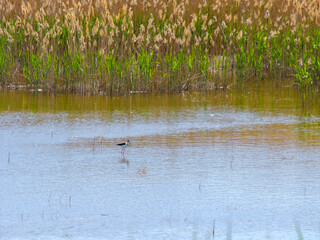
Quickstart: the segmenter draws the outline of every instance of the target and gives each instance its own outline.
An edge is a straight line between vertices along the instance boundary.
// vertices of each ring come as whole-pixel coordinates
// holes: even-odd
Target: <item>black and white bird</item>
[[[122,156],[124,156],[125,150],[125,149],[129,144],[130,146],[130,142],[128,139],[127,142],[123,143],[116,144],[122,148],[121,151]]]

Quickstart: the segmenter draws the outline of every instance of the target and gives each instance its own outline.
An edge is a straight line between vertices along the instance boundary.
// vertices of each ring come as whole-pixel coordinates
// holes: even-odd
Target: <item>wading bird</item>
[[[128,139],[127,142],[123,143],[120,143],[116,145],[121,146],[122,150],[121,151],[122,156],[124,156],[125,150],[125,149],[130,143],[130,142]]]

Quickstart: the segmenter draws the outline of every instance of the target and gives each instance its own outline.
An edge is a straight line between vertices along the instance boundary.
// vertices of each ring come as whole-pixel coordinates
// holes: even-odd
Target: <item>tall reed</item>
[[[29,0],[9,0],[0,2],[0,79],[1,87],[25,86],[46,91],[55,91],[110,94],[115,92],[124,93],[132,91],[171,92],[225,88],[234,83],[249,79],[262,80],[266,78],[290,77],[300,89],[306,90],[319,88],[320,64],[319,58],[320,34],[318,17],[320,8],[315,0],[300,1],[294,0],[283,1],[279,0],[267,1],[243,0],[199,0],[195,1],[169,0],[56,0],[52,1],[46,0],[33,1]]]

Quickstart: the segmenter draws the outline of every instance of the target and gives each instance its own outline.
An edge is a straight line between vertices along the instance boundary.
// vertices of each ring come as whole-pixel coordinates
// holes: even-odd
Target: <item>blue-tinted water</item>
[[[77,110],[48,107],[46,102],[37,103],[41,110],[1,108],[0,117],[0,204],[0,239],[213,239],[213,225],[216,239],[298,239],[300,231],[304,239],[320,239],[320,119],[314,114],[300,115],[281,107],[270,110],[267,106],[249,109],[229,104],[215,104],[211,95],[176,95],[167,106],[162,99],[169,96],[159,96],[141,104],[121,105],[122,97],[114,97],[109,105],[99,108],[87,107],[81,112],[81,105]],[[128,139],[133,143],[126,149],[125,158],[121,157],[117,143]],[[42,100],[40,96],[32,99],[32,103]],[[132,96],[133,101],[140,96]],[[111,101],[107,98],[98,101]]]

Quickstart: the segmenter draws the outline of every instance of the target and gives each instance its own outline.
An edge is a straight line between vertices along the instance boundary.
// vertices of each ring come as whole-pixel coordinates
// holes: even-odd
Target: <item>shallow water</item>
[[[315,97],[312,103],[303,104],[301,96],[291,89],[282,86],[275,89],[267,85],[220,93],[163,95],[134,95],[119,97],[62,95],[56,96],[42,94],[35,96],[30,93],[8,92],[0,93],[0,191],[0,239],[213,239],[211,230],[215,229],[215,239],[299,239],[320,239],[320,114],[319,99]],[[126,149],[125,158],[121,157],[117,144],[128,139],[133,143]]]

